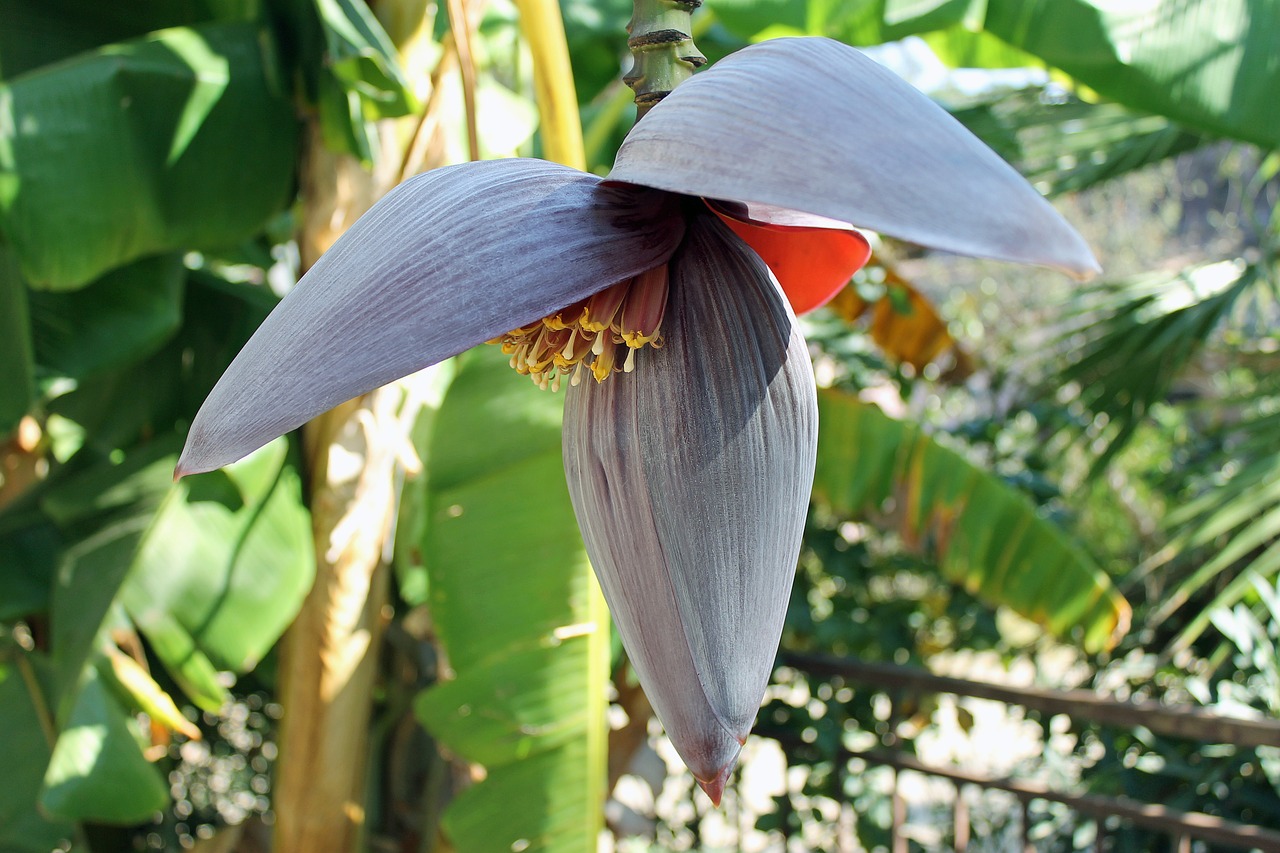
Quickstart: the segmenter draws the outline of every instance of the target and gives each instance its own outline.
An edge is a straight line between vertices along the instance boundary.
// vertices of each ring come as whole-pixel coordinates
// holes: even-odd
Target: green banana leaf
[[[217,711],[228,696],[218,670],[247,671],[269,650],[301,604],[313,573],[309,516],[302,504],[299,478],[287,459],[287,443],[281,439],[229,468],[174,485],[171,477],[181,439],[173,435],[127,454],[118,464],[91,465],[42,492],[37,506],[66,544],[57,566],[50,609],[53,688],[43,699],[57,708],[58,732],[41,802],[48,811],[69,819],[128,823],[144,818],[167,801],[167,786],[139,750],[130,713],[111,692],[101,690],[98,673],[108,625],[142,631],[165,669],[200,707]],[[23,571],[23,564],[0,560],[0,572]],[[33,525],[28,522],[0,541],[21,535]],[[30,506],[13,509],[30,520]]]
[[[112,271],[80,290],[72,292],[32,291],[28,296],[35,361],[48,373],[81,379],[105,369],[122,366],[154,352],[180,328],[187,273],[178,254],[152,256]]]
[[[453,677],[420,694],[415,707],[426,727],[451,751],[486,767],[486,778],[461,794],[444,813],[443,825],[458,851],[594,851],[602,820],[607,746],[604,711],[609,639],[607,612],[593,582],[565,485],[559,444],[563,397],[540,391],[508,369],[507,358],[492,346],[467,355],[436,416],[428,456],[428,521],[421,549],[430,575],[430,607]]]
[[[294,107],[282,84],[267,32],[251,24],[232,23],[166,30],[28,72],[0,85],[0,232],[18,256],[24,276],[33,287],[64,290],[81,287],[108,270],[148,254],[178,249],[213,249],[246,240],[288,203],[292,192],[297,129]]]
[[[12,853],[45,853],[57,849],[68,849],[75,828],[70,822],[41,814],[35,807],[52,751],[46,727],[51,724],[50,709],[43,703],[46,692],[52,688],[48,664],[39,653],[22,650],[17,645],[5,644],[0,647],[0,719],[5,723],[0,728],[0,767],[4,768],[4,784],[0,785],[0,849]]]
[[[1030,501],[1013,488],[931,439],[917,424],[893,420],[874,406],[844,392],[826,389],[818,394],[821,428],[814,490],[816,500],[841,516],[877,517],[892,501],[896,526],[906,544],[933,558],[944,576],[994,605],[1003,605],[1040,624],[1053,635],[1079,643],[1086,651],[1099,652],[1112,647],[1128,629],[1131,609],[1104,572],[1062,530],[1038,515]]]
[[[1276,43],[1280,33],[1280,5],[1270,0],[1186,0],[1143,3],[1117,3],[1097,0],[988,0],[982,29],[1064,71],[1103,96],[1137,109],[1167,116],[1190,126],[1272,148],[1280,144],[1280,113],[1275,108]]]
[[[171,482],[180,442],[176,437],[154,442],[118,464],[97,465],[50,490],[41,502],[45,512],[70,535],[83,534],[68,550],[59,571],[52,610],[55,655],[63,682],[78,677],[108,608],[118,601],[146,636],[154,629],[161,641],[153,647],[164,663],[180,670],[186,660],[201,655],[218,667],[240,673],[252,669],[280,635],[299,607],[312,578],[310,525],[296,471],[287,462],[287,443],[280,439],[233,466],[176,484]]]
[[[76,821],[97,821],[124,824],[141,823],[169,802],[168,786],[159,772],[143,755],[136,724],[107,690],[96,666],[86,666],[68,717],[62,726],[45,774],[39,805],[50,815]]]
[[[259,12],[260,0],[149,0],[143,3],[103,3],[98,0],[0,0],[0,64],[0,79],[11,78],[28,71],[110,43],[129,40],[157,30],[179,26],[188,26],[215,21],[255,20]]]

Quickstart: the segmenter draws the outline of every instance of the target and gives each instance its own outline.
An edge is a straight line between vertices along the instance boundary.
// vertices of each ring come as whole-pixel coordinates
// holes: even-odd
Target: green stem
[[[695,70],[706,63],[706,59],[694,45],[692,35],[692,12],[701,4],[701,0],[634,0],[633,17],[627,28],[630,37],[627,43],[635,61],[623,79],[634,90],[638,120],[679,84],[691,77]]]

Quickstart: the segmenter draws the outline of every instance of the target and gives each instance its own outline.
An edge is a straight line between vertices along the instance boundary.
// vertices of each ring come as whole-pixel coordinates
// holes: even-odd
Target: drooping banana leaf
[[[891,501],[893,524],[907,545],[932,558],[945,578],[962,585],[993,605],[1004,605],[1038,623],[1055,636],[1075,641],[1092,653],[1111,648],[1128,629],[1131,609],[1107,576],[1065,532],[1039,515],[1031,502],[1012,487],[931,439],[917,424],[891,419],[876,407],[844,392],[828,390],[819,393],[821,428],[814,498],[842,517],[880,518]]]

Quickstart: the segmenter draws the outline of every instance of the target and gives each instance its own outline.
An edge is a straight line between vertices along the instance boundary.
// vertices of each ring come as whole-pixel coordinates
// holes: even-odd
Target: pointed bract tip
[[[696,780],[698,785],[707,795],[716,807],[720,806],[725,786],[732,771],[737,762],[737,757],[723,768],[713,779],[705,781],[701,779]]]

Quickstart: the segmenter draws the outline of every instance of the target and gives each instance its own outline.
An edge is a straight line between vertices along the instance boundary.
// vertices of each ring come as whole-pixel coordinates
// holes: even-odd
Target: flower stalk
[[[633,16],[627,27],[629,36],[628,43],[634,63],[623,79],[634,91],[638,120],[677,86],[691,77],[696,70],[706,64],[707,60],[695,46],[692,35],[692,12],[701,5],[701,0],[634,0]]]

